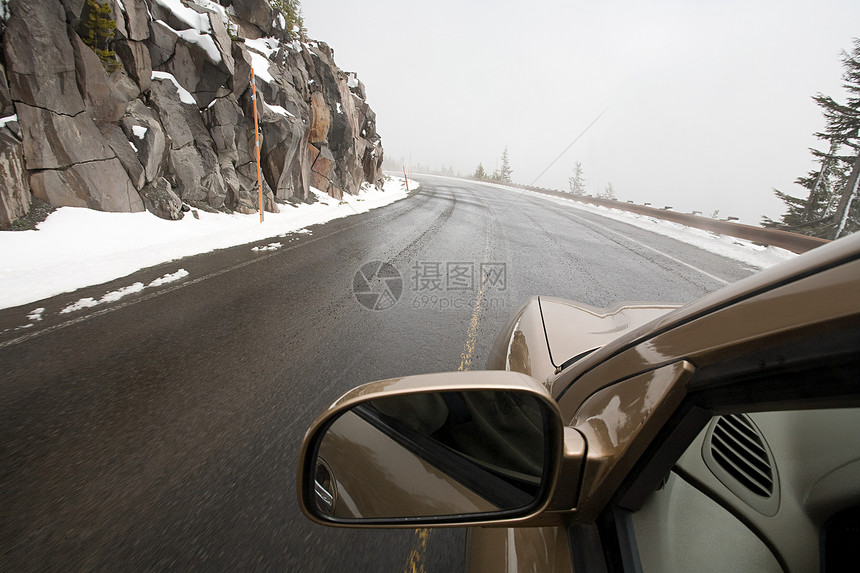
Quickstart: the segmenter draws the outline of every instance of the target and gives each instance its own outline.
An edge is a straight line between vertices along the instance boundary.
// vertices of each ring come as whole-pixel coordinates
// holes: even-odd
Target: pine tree
[[[606,184],[606,185],[602,191],[598,193],[598,197],[604,199],[612,199],[612,200],[616,199],[615,191],[613,184],[610,182]]]
[[[828,96],[818,94],[814,99],[823,108],[827,127],[822,135],[846,146],[853,157],[850,174],[839,192],[839,201],[832,218],[833,229],[829,237],[834,239],[859,229],[860,225],[857,220],[858,196],[858,187],[860,187],[860,39],[855,39],[852,53],[844,52],[842,58],[843,70],[843,87],[850,93],[845,104],[840,104]]]
[[[106,70],[110,73],[114,71],[119,67],[119,63],[116,59],[115,54],[111,47],[117,23],[111,18],[112,10],[110,3],[101,4],[94,0],[87,0],[87,14],[83,22],[84,35],[83,40],[99,57]]]
[[[281,11],[284,15],[286,26],[285,25],[287,37],[293,37],[293,29],[297,26],[300,30],[300,34],[304,29],[304,23],[299,0],[269,0],[270,4],[276,9]]]
[[[504,183],[512,183],[512,170],[510,166],[508,151],[508,147],[506,146],[501,157],[501,161],[502,165],[498,173],[498,180]]]
[[[839,142],[831,142],[830,151],[826,153],[815,149],[809,150],[819,163],[819,169],[810,171],[804,176],[799,177],[795,180],[796,184],[807,190],[806,199],[796,197],[776,189],[773,190],[777,197],[786,204],[787,210],[777,221],[765,216],[762,220],[762,226],[782,229],[818,237],[829,237],[834,227],[832,220],[840,198],[839,191],[845,187],[850,173],[850,166],[855,158],[838,155]]]
[[[573,175],[569,179],[569,183],[570,193],[577,195],[583,195],[585,192],[585,179],[584,179],[582,166],[580,162],[576,162],[574,168]]]
[[[811,150],[819,163],[819,169],[799,178],[795,182],[808,190],[806,199],[797,198],[775,189],[775,194],[787,205],[787,212],[777,221],[764,217],[762,224],[769,227],[779,227],[806,234],[834,239],[860,229],[860,200],[857,195],[860,184],[860,39],[855,39],[852,53],[843,52],[843,86],[849,93],[846,103],[840,104],[831,97],[818,93],[813,99],[822,108],[826,126],[824,132],[814,134],[829,143],[829,152]],[[842,150],[847,151],[847,155],[841,154]]]
[[[781,216],[779,221],[763,216],[762,225],[766,227],[779,228],[807,234],[814,234],[813,228],[816,223],[820,224],[823,220],[819,218],[807,222],[805,213],[813,213],[820,215],[822,206],[820,200],[815,200],[814,206],[810,201],[795,197],[774,189],[775,195],[786,204],[787,212]],[[817,172],[811,170],[807,176],[798,178],[794,182],[810,190],[810,194],[817,178]]]
[[[488,177],[483,165],[479,162],[473,175],[474,179],[482,180],[486,180]]]

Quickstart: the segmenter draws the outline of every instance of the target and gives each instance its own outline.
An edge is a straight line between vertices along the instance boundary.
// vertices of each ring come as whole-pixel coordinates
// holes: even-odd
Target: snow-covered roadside
[[[623,222],[700,248],[713,253],[742,262],[758,269],[763,269],[796,256],[792,251],[770,246],[760,246],[746,240],[690,227],[669,221],[617,209],[613,209],[553,196],[527,191],[527,193],[558,204],[572,205],[581,210],[591,212],[607,218]]]
[[[304,231],[305,227],[381,207],[407,197],[403,177],[387,177],[383,192],[367,186],[356,196],[347,195],[340,201],[314,189],[318,202],[311,205],[302,204],[297,207],[281,205],[279,213],[266,213],[262,225],[258,215],[214,214],[198,211],[199,220],[188,213],[179,221],[166,221],[148,213],[108,213],[81,208],[63,207],[54,212],[34,231],[0,232],[0,308],[7,308],[25,304],[88,286],[115,280],[141,269],[184,257]],[[158,284],[130,285],[135,292]],[[90,306],[111,300],[93,300],[82,304]],[[409,180],[409,190],[417,188],[418,182]],[[174,278],[175,274],[161,278],[167,281]]]
[[[481,182],[479,184],[497,187],[519,194],[597,214],[603,217],[626,223],[700,248],[709,252],[739,261],[757,269],[764,269],[796,256],[796,254],[781,248],[760,246],[746,240],[693,228],[668,221],[617,209],[611,209],[574,200],[521,189],[495,183]]]

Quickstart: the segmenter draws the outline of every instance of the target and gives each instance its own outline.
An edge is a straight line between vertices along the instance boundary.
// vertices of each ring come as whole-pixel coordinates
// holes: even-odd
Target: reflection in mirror
[[[539,399],[527,393],[508,391],[461,391],[398,395],[376,399],[355,406],[335,419],[318,441],[317,457],[307,470],[313,472],[314,499],[320,517],[340,520],[414,518],[475,514],[526,509],[537,502],[544,485],[542,481],[548,460],[549,407]]]

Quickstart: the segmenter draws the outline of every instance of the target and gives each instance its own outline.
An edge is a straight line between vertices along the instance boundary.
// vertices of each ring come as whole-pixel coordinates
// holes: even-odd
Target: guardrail
[[[443,176],[452,179],[462,179],[467,181],[482,182],[522,189],[609,208],[613,208],[678,223],[687,226],[751,241],[755,243],[782,248],[797,253],[803,253],[830,242],[830,240],[818,238],[782,230],[760,227],[678,212],[667,209],[662,209],[615,200],[597,198],[585,195],[576,195],[555,190],[511,183],[503,183],[451,176]]]
[[[719,220],[706,217],[608,199],[604,199],[572,194],[553,190],[514,184],[510,186],[609,208],[614,208],[682,224],[691,227],[748,240],[757,243],[778,247],[797,253],[802,253],[831,242],[828,240],[776,229],[757,227],[740,223]]]
[[[503,185],[610,208],[614,208],[682,224],[687,226],[747,240],[757,243],[782,248],[797,253],[803,253],[832,241],[818,238],[782,230],[754,226],[662,209],[615,200],[597,198],[584,195],[576,195],[555,190],[509,183]],[[474,179],[465,179],[471,181],[482,182]],[[488,183],[500,184],[497,181]]]

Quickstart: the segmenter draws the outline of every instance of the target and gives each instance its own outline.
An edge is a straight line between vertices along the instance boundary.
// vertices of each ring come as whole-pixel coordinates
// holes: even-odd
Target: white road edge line
[[[605,226],[565,210],[558,206],[558,204],[551,201],[546,201],[552,208],[603,230],[607,232],[618,236],[639,246],[656,253],[670,260],[697,272],[723,285],[729,285],[729,282],[693,265],[692,265],[659,250],[616,231]],[[540,197],[533,197],[536,199],[544,199]],[[572,210],[576,207],[570,207]]]

